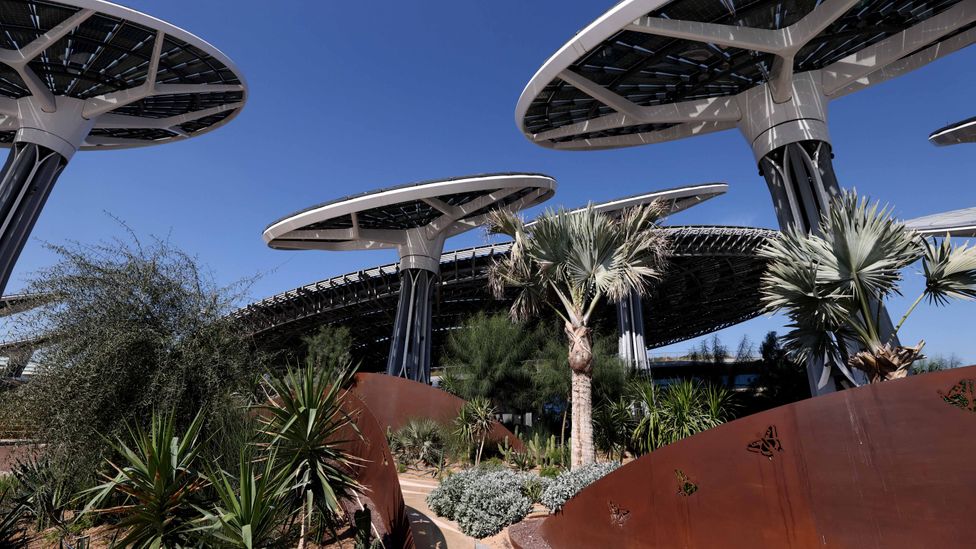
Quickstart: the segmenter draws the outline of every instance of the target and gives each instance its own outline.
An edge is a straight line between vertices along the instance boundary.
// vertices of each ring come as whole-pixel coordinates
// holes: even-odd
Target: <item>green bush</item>
[[[546,478],[556,478],[563,470],[556,466],[547,465],[540,468],[539,476]]]
[[[563,472],[548,483],[540,498],[540,503],[553,512],[559,511],[566,502],[590,484],[616,469],[620,464],[616,462],[608,462],[604,463],[595,463],[570,471]]]
[[[389,437],[391,451],[396,456],[398,461],[408,464],[415,464],[420,463],[435,467],[441,467],[444,461],[445,445],[442,426],[432,419],[422,418],[420,419],[412,419]]]

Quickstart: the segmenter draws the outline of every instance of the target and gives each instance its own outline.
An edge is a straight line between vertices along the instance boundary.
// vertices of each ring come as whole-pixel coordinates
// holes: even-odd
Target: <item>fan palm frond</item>
[[[929,300],[938,305],[946,305],[951,298],[969,300],[976,299],[976,249],[965,244],[957,247],[952,246],[950,237],[947,236],[940,244],[925,242],[923,269],[926,285],[925,293]]]

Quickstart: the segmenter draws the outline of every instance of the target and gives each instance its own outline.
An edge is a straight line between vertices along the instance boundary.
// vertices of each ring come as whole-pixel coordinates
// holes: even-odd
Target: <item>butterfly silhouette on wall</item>
[[[964,379],[951,388],[948,392],[937,391],[938,393],[946,403],[971,412],[976,412],[976,379]]]
[[[608,505],[610,510],[610,515],[611,521],[615,526],[622,527],[629,518],[630,512],[629,510],[622,509],[612,501],[608,501]]]
[[[771,460],[776,452],[782,452],[783,448],[780,440],[778,436],[776,425],[770,425],[761,439],[749,443],[747,449],[749,452],[761,454]]]
[[[682,470],[676,468],[675,473],[678,486],[678,495],[686,496],[690,496],[698,490],[698,485],[691,480]]]

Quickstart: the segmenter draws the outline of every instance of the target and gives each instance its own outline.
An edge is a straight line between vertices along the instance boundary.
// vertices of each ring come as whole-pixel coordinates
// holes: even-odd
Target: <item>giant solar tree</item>
[[[424,383],[430,383],[432,314],[444,243],[450,237],[478,227],[492,210],[503,209],[515,211],[541,203],[554,195],[556,184],[552,178],[540,174],[500,173],[431,181],[390,188],[339,199],[305,209],[274,222],[263,233],[264,240],[271,248],[298,250],[336,250],[393,249],[398,250],[400,278],[399,297],[387,361],[387,373]]]
[[[225,124],[239,112],[245,101],[246,87],[243,78],[225,54],[190,33],[145,14],[101,0],[40,1],[36,0],[0,0],[0,144],[11,148],[0,178],[0,294],[3,289],[57,179],[76,151],[117,149],[173,142],[200,135]]]
[[[816,230],[819,218],[840,189],[832,165],[832,151],[827,122],[827,105],[834,99],[906,73],[971,44],[976,37],[976,0],[624,0],[586,27],[544,63],[524,89],[516,108],[516,123],[533,143],[559,150],[594,150],[659,143],[738,127],[752,149],[761,174],[765,177],[781,228]]]

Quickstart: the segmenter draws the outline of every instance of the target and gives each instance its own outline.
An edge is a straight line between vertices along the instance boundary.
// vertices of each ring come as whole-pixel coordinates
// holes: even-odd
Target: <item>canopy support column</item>
[[[56,181],[68,161],[63,155],[46,147],[31,142],[16,142],[11,148],[0,176],[0,246],[0,295],[2,295],[16,263]]]
[[[618,342],[618,356],[632,368],[641,371],[646,371],[649,367],[647,357],[645,338],[645,330],[641,296],[635,292],[630,292],[627,297],[617,303],[619,337]]]
[[[439,278],[438,274],[427,269],[409,268],[400,271],[401,284],[386,374],[402,377],[425,384],[430,384],[432,321],[432,307],[435,288]]]

